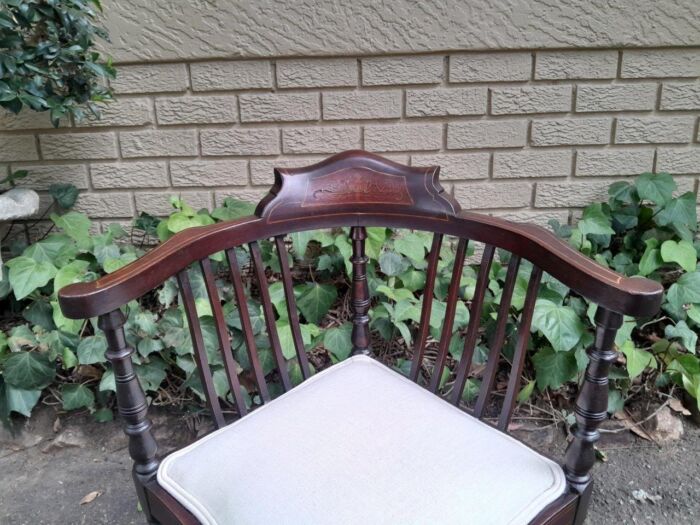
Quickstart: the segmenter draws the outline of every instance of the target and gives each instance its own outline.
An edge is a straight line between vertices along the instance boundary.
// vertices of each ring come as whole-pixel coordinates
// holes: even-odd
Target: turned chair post
[[[595,316],[596,332],[594,345],[588,349],[589,361],[576,403],[575,410],[576,424],[572,428],[573,440],[567,448],[564,463],[564,471],[571,488],[581,495],[575,523],[583,523],[592,486],[592,481],[590,472],[595,462],[595,452],[594,447],[600,436],[598,426],[607,417],[608,395],[608,376],[611,365],[617,358],[617,352],[614,348],[614,342],[617,330],[622,326],[623,315],[598,306]]]
[[[154,479],[159,464],[156,458],[157,444],[151,432],[152,423],[147,417],[147,401],[134,369],[131,357],[135,350],[127,345],[123,327],[126,316],[118,309],[98,317],[98,326],[104,332],[109,348],[104,356],[110,361],[114,373],[118,410],[124,422],[124,432],[128,436],[130,456],[134,462],[132,473],[139,501],[146,518],[153,520],[144,486]]]
[[[353,267],[352,298],[353,317],[352,342],[352,355],[371,355],[370,341],[369,320],[368,314],[370,303],[369,290],[367,278],[367,268],[368,258],[365,253],[365,242],[367,235],[365,227],[351,227],[350,236],[352,242],[353,252],[350,260]]]

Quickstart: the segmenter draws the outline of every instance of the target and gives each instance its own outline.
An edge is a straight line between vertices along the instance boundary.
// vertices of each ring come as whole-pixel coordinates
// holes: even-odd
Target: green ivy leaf
[[[399,275],[401,282],[405,288],[413,292],[421,290],[425,287],[426,279],[426,272],[418,271],[410,267],[407,271]]]
[[[78,197],[78,189],[73,184],[61,183],[51,184],[48,191],[51,196],[52,196],[61,208],[67,210],[73,207]]]
[[[660,250],[658,249],[659,243],[658,239],[654,238],[645,240],[646,247],[639,263],[639,272],[643,277],[651,274],[663,264],[663,261]]]
[[[16,299],[20,300],[26,297],[38,288],[45,286],[56,275],[57,271],[55,266],[49,262],[40,262],[28,257],[21,256],[10,260],[6,263],[9,268],[8,278]]]
[[[697,263],[697,256],[695,248],[692,243],[686,240],[682,240],[679,242],[670,239],[663,242],[660,252],[664,262],[674,262],[678,264],[687,272],[691,272],[695,271]]]
[[[367,234],[365,249],[368,256],[373,259],[378,259],[380,255],[382,247],[386,240],[387,236],[387,228],[383,227],[370,227],[366,228]]]
[[[49,385],[53,380],[55,376],[55,368],[45,353],[22,351],[13,354],[5,360],[3,375],[5,382],[9,385],[16,388],[24,390],[32,390],[41,389]]]
[[[150,362],[145,364],[135,366],[135,370],[140,383],[145,391],[157,391],[160,385],[166,377],[166,364],[161,360],[153,357]]]
[[[297,302],[297,305],[307,322],[317,324],[327,312],[337,298],[337,291],[334,286],[326,284],[309,283],[305,285],[294,288],[302,290]]]
[[[81,250],[88,250],[92,244],[89,232],[91,225],[90,219],[84,214],[72,211],[63,215],[51,214],[51,220],[66,234],[75,241]]]
[[[578,343],[584,333],[585,328],[579,317],[571,307],[559,305],[549,300],[543,299],[539,299],[536,303],[533,315],[532,327],[541,331],[552,345],[554,350],[560,352],[568,351]]]
[[[631,340],[626,341],[620,349],[626,358],[626,367],[630,379],[634,379],[644,371],[647,367],[651,367],[655,362],[653,355],[647,351],[636,348]]]
[[[673,192],[677,187],[676,183],[668,173],[643,173],[636,179],[636,186],[639,197],[643,200],[649,201],[659,205],[663,205],[671,199]]]
[[[51,234],[45,239],[31,244],[21,255],[32,258],[39,262],[46,262],[58,267],[65,265],[76,256],[78,252],[73,241],[67,235],[61,234]]]
[[[394,247],[397,252],[415,261],[422,261],[425,257],[425,248],[422,239],[416,233],[408,233],[399,238],[394,241]]]
[[[409,268],[410,264],[400,255],[394,252],[386,251],[380,255],[379,260],[380,268],[383,273],[388,276],[397,276],[403,273]]]
[[[536,380],[531,380],[522,388],[518,394],[517,399],[517,403],[524,403],[530,399],[533,393],[536,382]]]
[[[680,339],[686,350],[694,354],[695,354],[698,340],[698,336],[696,332],[690,329],[685,321],[682,320],[677,322],[675,326],[670,324],[665,327],[665,337],[669,339]]]
[[[91,408],[90,407],[94,406],[95,400],[94,394],[87,386],[80,384],[66,384],[61,386],[61,391],[64,410],[73,410],[85,407]]]
[[[315,232],[311,230],[297,232],[290,234],[292,241],[292,246],[295,259],[299,260],[303,260],[305,256],[307,250],[308,244],[313,238],[315,236]]]
[[[77,259],[59,269],[54,278],[54,293],[57,294],[59,290],[65,286],[75,283],[83,281],[85,277],[89,264],[87,261]]]
[[[77,350],[78,359],[80,364],[88,364],[101,363],[106,360],[105,355],[107,348],[107,342],[103,334],[98,334],[100,335],[89,336],[82,339],[79,344]]]
[[[694,240],[691,232],[696,231],[697,227],[696,194],[692,192],[687,192],[679,197],[671,200],[663,209],[659,211],[655,218],[655,222],[660,226],[668,226],[674,229],[681,238],[690,241]]]
[[[138,258],[135,253],[127,252],[116,258],[109,257],[104,260],[103,264],[103,268],[106,273],[112,273],[133,262],[137,260]]]
[[[549,347],[544,347],[532,356],[532,360],[535,367],[537,387],[541,390],[548,388],[557,389],[564,383],[573,378],[577,372],[577,366],[574,352],[558,352]]]
[[[347,322],[339,326],[327,329],[324,333],[323,342],[324,347],[339,360],[344,360],[350,355],[352,348],[351,338],[352,328],[352,324]]]
[[[6,383],[0,386],[1,390],[4,386],[4,394],[7,413],[16,412],[26,417],[30,417],[32,410],[39,400],[42,391],[39,389],[24,389],[16,388]],[[0,412],[2,412],[2,407],[0,407]]]
[[[585,208],[582,216],[577,225],[578,229],[585,235],[589,234],[602,235],[611,235],[615,233],[611,226],[611,220],[608,214],[604,212],[602,203],[594,203]]]

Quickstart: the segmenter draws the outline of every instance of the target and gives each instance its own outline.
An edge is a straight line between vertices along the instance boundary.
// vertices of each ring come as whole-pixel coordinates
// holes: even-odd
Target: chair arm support
[[[151,516],[144,486],[154,478],[158,467],[157,452],[157,444],[151,432],[152,423],[147,417],[148,406],[144,392],[135,373],[131,357],[135,350],[127,345],[123,328],[125,318],[121,310],[117,309],[99,317],[98,326],[104,333],[108,343],[108,349],[105,355],[110,362],[114,372],[118,410],[124,422],[124,431],[128,438],[130,455],[134,462],[132,474],[142,508],[146,516]]]
[[[595,314],[596,334],[594,345],[587,350],[590,360],[576,401],[575,412],[576,422],[572,429],[573,439],[566,451],[564,469],[567,480],[572,488],[579,493],[583,493],[591,482],[590,471],[595,462],[595,452],[594,447],[600,436],[598,426],[607,417],[608,395],[608,378],[610,367],[617,357],[617,352],[614,348],[615,336],[623,321],[623,315],[599,307]]]

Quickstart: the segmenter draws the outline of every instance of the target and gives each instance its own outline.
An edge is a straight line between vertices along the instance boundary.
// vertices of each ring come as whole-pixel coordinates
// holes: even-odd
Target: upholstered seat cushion
[[[158,483],[203,523],[223,525],[412,524],[525,524],[565,491],[565,479],[561,468],[516,440],[475,419],[371,358],[356,356],[321,373],[244,418],[165,458],[158,471]]]

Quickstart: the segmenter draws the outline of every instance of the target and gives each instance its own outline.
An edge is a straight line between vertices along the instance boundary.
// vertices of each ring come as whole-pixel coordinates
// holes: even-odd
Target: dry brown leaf
[[[681,414],[685,416],[690,416],[691,412],[686,408],[685,408],[680,400],[676,398],[674,398],[669,401],[669,406],[673,411]]]
[[[93,501],[102,494],[102,491],[92,491],[87,494],[81,499],[80,504],[81,505],[85,505],[90,503]]]

